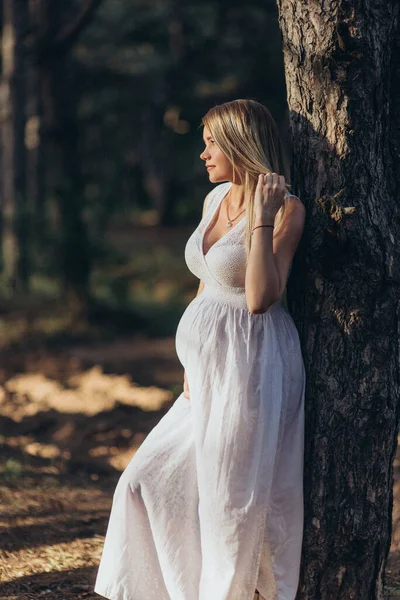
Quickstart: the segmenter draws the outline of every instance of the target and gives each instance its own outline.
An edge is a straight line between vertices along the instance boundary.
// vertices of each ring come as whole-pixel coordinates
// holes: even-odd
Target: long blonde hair
[[[247,224],[245,236],[246,259],[248,259],[251,245],[251,234],[254,223],[254,197],[259,173],[273,172],[284,176],[288,189],[290,185],[290,172],[277,126],[271,114],[267,108],[254,100],[238,99],[212,107],[202,119],[202,124],[208,128],[217,145],[230,161],[232,165],[234,175],[233,179],[234,183],[239,182],[243,184],[246,204]],[[284,206],[282,206],[275,219],[276,228],[284,217]]]

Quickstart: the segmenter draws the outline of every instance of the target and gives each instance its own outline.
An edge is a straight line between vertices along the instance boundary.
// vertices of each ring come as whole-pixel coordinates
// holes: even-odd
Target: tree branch
[[[68,46],[73,44],[92,19],[102,0],[86,0],[80,12],[73,21],[69,23],[55,36],[54,43],[57,47],[64,46]]]

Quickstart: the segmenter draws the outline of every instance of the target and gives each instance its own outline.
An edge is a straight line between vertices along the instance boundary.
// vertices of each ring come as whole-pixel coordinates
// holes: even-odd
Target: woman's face
[[[208,128],[204,125],[203,138],[205,145],[204,151],[200,154],[200,158],[205,161],[205,165],[209,176],[209,180],[214,183],[229,181],[233,181],[233,169],[229,160],[216,144],[212,137]]]

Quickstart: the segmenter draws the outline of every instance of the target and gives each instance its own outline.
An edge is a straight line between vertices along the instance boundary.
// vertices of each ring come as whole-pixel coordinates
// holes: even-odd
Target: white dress
[[[187,400],[182,393],[146,438],[121,476],[116,488],[102,556],[94,592],[113,600],[253,600],[255,588],[267,600],[294,600],[298,584],[303,528],[303,455],[305,375],[297,328],[280,300],[263,314],[251,314],[247,308],[244,285],[245,270],[244,219],[234,226],[203,255],[203,237],[230,186],[229,182],[215,187],[209,196],[205,215],[187,243],[185,253],[187,267],[206,284],[203,292],[190,303],[180,319],[176,334],[176,352],[187,374],[191,398]]]

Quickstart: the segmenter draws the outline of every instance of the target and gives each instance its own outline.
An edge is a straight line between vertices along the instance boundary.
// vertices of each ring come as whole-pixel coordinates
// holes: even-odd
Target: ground
[[[127,337],[90,348],[72,347],[67,351],[54,351],[48,356],[41,350],[37,357],[32,351],[28,361],[38,365],[38,373],[22,373],[7,379],[0,389],[0,417],[2,421],[0,499],[2,510],[0,517],[1,544],[0,563],[0,598],[10,600],[26,600],[39,597],[62,600],[100,597],[93,593],[93,581],[99,560],[113,493],[118,476],[146,435],[171,405],[174,396],[171,387],[173,380],[182,387],[182,370],[175,355],[173,338],[144,340],[141,335],[134,339]],[[126,360],[127,348],[131,348],[130,357],[133,370],[148,357],[157,373],[143,374],[170,387],[139,386],[127,375],[105,374],[100,366],[89,366],[91,351],[97,364],[100,354],[109,369],[113,369],[113,361]],[[133,348],[139,349],[136,358]]]
[[[125,337],[101,346],[72,348],[46,356],[30,356],[31,361],[40,363],[40,374],[20,374],[5,381],[0,405],[2,418],[7,420],[1,448],[2,477],[0,487],[1,517],[0,600],[29,600],[40,597],[51,600],[94,599],[93,584],[100,556],[114,489],[119,474],[148,432],[171,405],[174,395],[170,385],[181,386],[182,369],[176,358],[173,338],[146,339],[139,335],[138,339]],[[395,502],[393,518],[394,534],[387,572],[387,599],[400,598],[400,570],[398,557],[400,546],[400,504],[399,457],[395,462]],[[148,360],[145,376],[157,382],[160,387],[137,386],[127,375],[105,374],[98,365],[101,357],[109,370],[126,355],[130,347],[131,370]],[[96,364],[90,367],[91,352]]]
[[[182,389],[183,370],[176,357],[173,332],[179,315],[194,293],[194,280],[174,260],[175,255],[160,251],[160,244],[146,234],[146,240],[154,246],[151,275],[156,282],[153,301],[168,301],[168,312],[146,311],[139,305],[134,307],[147,325],[139,328],[136,320],[121,316],[123,328],[105,329],[98,322],[87,329],[74,329],[58,306],[42,303],[29,310],[12,305],[0,311],[0,530],[1,537],[0,570],[0,600],[63,600],[100,599],[92,590],[100,557],[114,489],[120,473],[148,433],[165,413]],[[395,462],[395,475],[392,547],[387,568],[387,600],[400,599],[400,453]],[[127,293],[126,279],[134,278],[134,293],[137,298],[148,286],[135,269],[148,273],[150,268],[142,260],[114,281],[114,293]],[[175,290],[163,275],[167,266],[180,287]],[[183,231],[180,241],[175,235],[177,253],[182,254],[182,241],[188,237]],[[124,237],[119,231],[118,244],[125,244]],[[142,251],[148,258],[150,249],[143,247]],[[115,312],[113,316],[114,325],[120,312]]]

